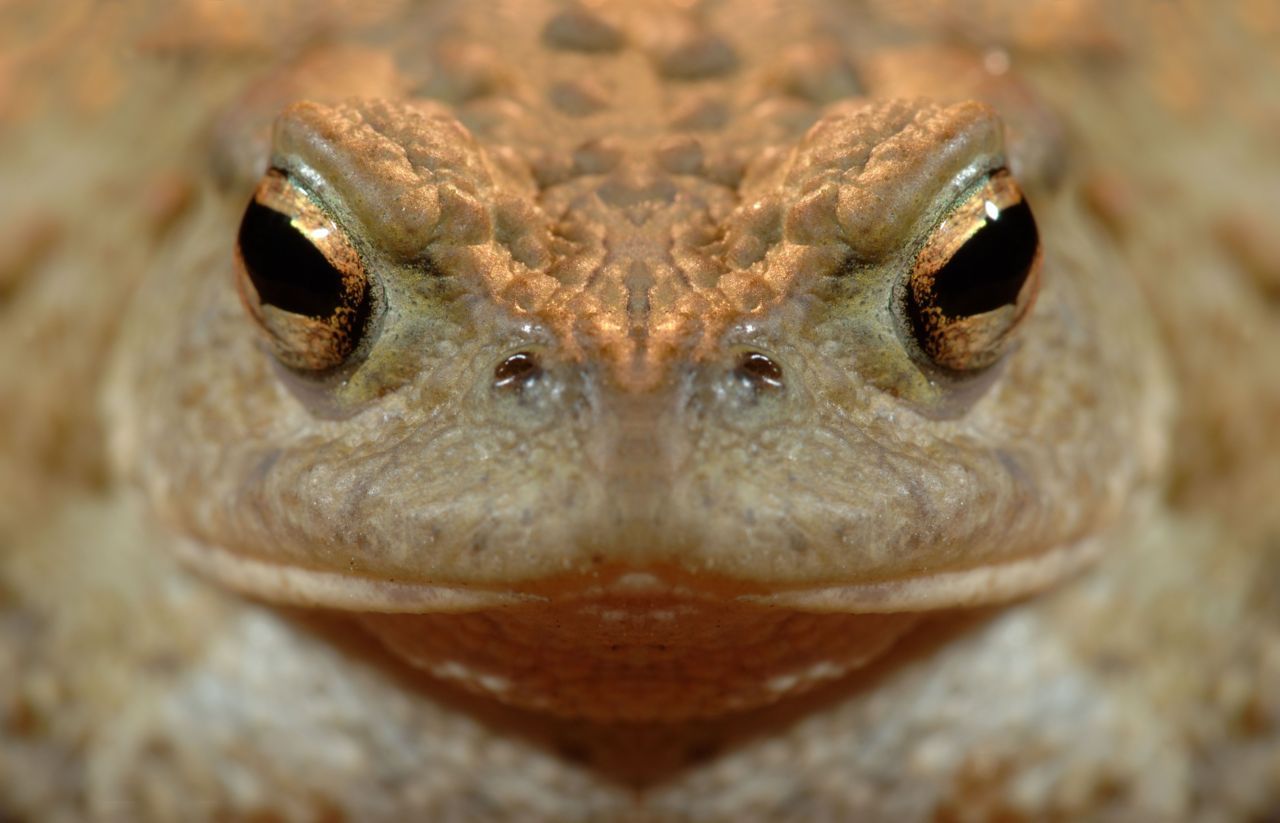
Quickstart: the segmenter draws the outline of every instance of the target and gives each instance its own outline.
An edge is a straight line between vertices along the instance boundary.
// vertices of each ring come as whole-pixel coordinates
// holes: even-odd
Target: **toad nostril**
[[[767,356],[758,352],[748,352],[742,355],[736,370],[739,376],[758,388],[783,388],[783,372],[781,367],[773,360]]]
[[[521,388],[541,376],[543,370],[536,356],[528,352],[519,352],[509,357],[495,368],[494,377],[494,387],[499,388]]]

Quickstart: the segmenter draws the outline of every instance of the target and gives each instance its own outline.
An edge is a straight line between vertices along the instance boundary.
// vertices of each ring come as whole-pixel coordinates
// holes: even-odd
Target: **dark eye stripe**
[[[239,292],[248,311],[269,340],[276,358],[285,365],[301,371],[321,373],[341,365],[359,348],[373,312],[372,283],[360,255],[343,230],[324,209],[283,172],[271,169],[264,177],[243,215],[237,239],[237,279]]]
[[[333,266],[320,250],[293,225],[289,216],[253,201],[247,208],[240,227],[238,239],[245,267],[262,303],[288,312],[318,319],[330,318],[345,302],[346,290],[343,274]]]
[[[919,348],[934,364],[955,371],[972,371],[994,364],[1034,302],[1039,282],[1040,238],[1032,212],[1015,181],[1006,170],[996,171],[961,202],[934,228],[915,261],[906,287],[905,315]]]
[[[935,305],[947,317],[962,317],[984,313],[1015,302],[1029,273],[1039,246],[1039,236],[1033,216],[1025,200],[1000,211],[997,219],[987,221],[934,276]]]

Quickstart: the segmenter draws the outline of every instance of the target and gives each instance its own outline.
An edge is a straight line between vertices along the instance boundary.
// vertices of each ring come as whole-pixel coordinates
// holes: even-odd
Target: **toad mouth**
[[[562,718],[624,723],[681,722],[759,708],[841,678],[879,658],[929,614],[1009,601],[1048,587],[1096,557],[1099,540],[1090,538],[1059,549],[991,566],[866,583],[785,588],[701,576],[675,569],[637,569],[623,566],[519,584],[505,590],[382,579],[273,563],[186,539],[179,553],[196,570],[246,595],[281,605],[346,612],[398,659],[434,677],[513,706]]]
[[[1091,566],[1101,554],[1103,538],[1092,535],[1038,553],[969,569],[924,570],[914,575],[862,582],[834,582],[830,584],[771,586],[755,581],[715,581],[707,587],[701,577],[688,572],[667,573],[625,568],[606,574],[577,575],[559,580],[518,583],[507,589],[371,577],[267,561],[192,538],[178,539],[175,547],[181,560],[199,573],[241,593],[269,602],[297,607],[398,614],[471,612],[560,599],[624,600],[655,596],[721,601],[819,613],[878,614],[978,607],[1006,602],[1045,590]]]

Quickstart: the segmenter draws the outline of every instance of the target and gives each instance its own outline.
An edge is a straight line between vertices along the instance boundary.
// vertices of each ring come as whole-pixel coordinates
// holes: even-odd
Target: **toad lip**
[[[770,591],[748,581],[728,581],[707,589],[698,585],[697,579],[685,573],[686,582],[672,582],[664,574],[627,568],[605,577],[582,578],[569,582],[534,582],[505,590],[450,582],[441,584],[364,576],[329,570],[313,569],[258,559],[190,538],[179,540],[175,546],[182,560],[197,571],[249,596],[285,605],[365,612],[402,613],[467,612],[556,599],[557,595],[624,599],[653,593],[711,599],[812,612],[866,614],[965,608],[1001,603],[1044,590],[1096,562],[1104,541],[1095,535],[1033,555],[975,568],[926,571],[906,577],[862,582],[834,582],[828,585],[790,586]]]

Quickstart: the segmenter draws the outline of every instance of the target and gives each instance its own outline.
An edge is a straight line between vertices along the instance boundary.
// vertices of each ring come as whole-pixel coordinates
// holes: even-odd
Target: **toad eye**
[[[237,238],[237,285],[245,306],[267,337],[278,360],[290,368],[308,372],[321,372],[341,365],[358,347],[370,317],[370,288],[368,275],[359,255],[341,228],[283,173],[272,169],[262,180],[245,211]]]
[[[1040,243],[1034,218],[1015,180],[1003,169],[991,175],[934,229],[915,262],[906,291],[906,311],[916,340],[923,352],[937,365],[956,371],[972,371],[993,364],[1034,302],[1039,283]]]

